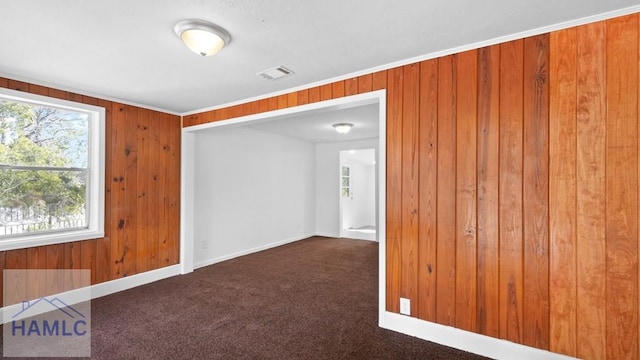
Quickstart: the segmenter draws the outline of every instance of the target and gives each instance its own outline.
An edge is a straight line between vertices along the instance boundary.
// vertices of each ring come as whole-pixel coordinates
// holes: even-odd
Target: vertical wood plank
[[[171,230],[169,229],[171,212],[170,209],[170,177],[174,175],[170,173],[170,134],[171,128],[170,119],[166,116],[158,115],[159,138],[161,147],[160,154],[159,170],[160,174],[159,179],[159,196],[158,203],[160,207],[159,216],[159,234],[160,238],[159,249],[159,267],[163,267],[171,264]]]
[[[607,47],[606,81],[607,95],[606,138],[606,235],[607,239],[606,254],[607,277],[606,282],[606,325],[607,359],[636,359],[638,355],[638,173],[638,23],[637,15],[632,15],[607,21],[606,37]]]
[[[344,80],[345,93],[345,97],[346,96],[354,95],[358,93],[358,79],[356,78],[349,78],[351,79]]]
[[[477,329],[479,333],[494,337],[499,337],[499,292],[495,289],[499,289],[499,238],[498,234],[499,224],[498,219],[499,165],[499,133],[500,123],[499,114],[500,92],[499,86],[500,52],[500,45],[478,49],[478,114],[477,165],[478,179],[477,219],[478,223],[477,236],[478,247],[477,294],[478,303],[477,316]]]
[[[80,242],[80,246],[81,258],[80,268],[83,269],[90,270],[91,272],[90,276],[91,284],[94,285],[97,283],[96,278],[97,274],[96,267],[96,260],[97,246],[98,240],[88,240]]]
[[[92,270],[92,278],[95,272],[95,281],[98,283],[111,280],[111,243],[110,239],[111,231],[111,222],[113,209],[112,206],[112,197],[113,195],[112,188],[115,183],[112,174],[113,174],[112,167],[113,155],[112,130],[113,125],[112,112],[112,103],[104,100],[99,100],[98,105],[105,109],[105,139],[107,140],[105,146],[105,213],[104,222],[105,238],[96,240],[96,257],[95,266]]]
[[[329,100],[332,99],[332,84],[326,84],[321,86],[320,87],[320,97],[321,101]]]
[[[80,242],[71,242],[63,244],[64,262],[61,268],[64,269],[70,269],[77,270],[81,269],[81,251]],[[74,273],[69,276],[65,276],[61,289],[60,287],[56,292],[69,291],[86,285],[81,283],[82,279],[81,275],[77,273]]]
[[[372,74],[365,74],[367,75],[362,75],[358,77],[357,76],[358,84],[358,93],[364,93],[372,91]],[[414,65],[418,65],[416,64],[411,64]]]
[[[288,98],[286,94],[276,96],[278,104],[277,109],[284,109],[288,107]],[[233,116],[231,117],[235,117],[237,116]]]
[[[27,249],[17,249],[15,250],[10,250],[5,252],[5,269],[28,269],[28,260]]]
[[[470,331],[476,331],[477,325],[477,289],[476,285],[477,269],[476,213],[477,187],[476,173],[477,165],[476,157],[477,119],[477,51],[473,50],[458,54],[456,66],[456,178],[456,237],[455,241],[456,249],[456,310],[455,327]]]
[[[500,176],[499,180],[500,266],[500,337],[520,344],[523,339],[523,221],[522,217],[523,205],[522,191],[523,181],[523,41],[519,40],[501,44],[500,77]]]
[[[26,269],[46,269],[46,246],[30,247],[26,249]],[[26,284],[28,297],[30,299],[35,299],[50,295],[46,293],[46,286],[45,279],[41,279],[37,277],[28,276],[30,281]]]
[[[387,149],[386,166],[387,170],[386,217],[386,297],[387,311],[399,312],[399,303],[402,265],[401,260],[402,253],[401,244],[402,229],[401,225],[402,219],[402,140],[403,120],[402,116],[403,102],[403,72],[401,67],[388,71],[387,116]]]
[[[297,92],[287,93],[287,98],[288,106],[290,107],[294,107],[298,105],[298,97],[297,99],[298,94]],[[252,114],[256,113],[257,112],[253,111],[249,113]]]
[[[181,139],[180,118],[172,115],[165,115],[169,117],[171,125],[170,140],[170,145],[171,153],[169,174],[171,174],[170,181],[170,208],[172,212],[169,225],[171,244],[171,253],[172,255],[170,260],[171,264],[178,264],[180,260],[180,188],[181,180],[179,176],[172,176],[180,172],[181,166]]]
[[[308,89],[308,97],[309,103],[313,103],[318,102],[321,100],[320,88],[319,87],[316,87]]]
[[[137,185],[138,182],[137,177],[138,155],[137,143],[138,137],[138,114],[149,111],[148,110],[127,106],[126,115],[126,122],[122,130],[124,131],[124,149],[120,150],[124,152],[125,169],[124,188],[124,198],[123,249],[124,259],[122,271],[122,276],[129,276],[136,273],[136,268],[137,246],[136,242],[137,230],[137,200],[138,196]]]
[[[262,106],[261,101],[254,101],[250,103],[249,104],[248,115],[251,114],[256,114],[261,112],[261,108]],[[295,93],[289,94],[289,98],[288,101],[293,103],[298,106],[298,94],[296,91]]]
[[[147,229],[148,243],[147,241],[148,261],[148,265],[149,269],[157,269],[160,265],[160,243],[161,239],[159,229],[161,222],[159,213],[160,209],[163,205],[159,200],[161,196],[160,187],[161,176],[160,159],[162,155],[162,145],[160,139],[160,135],[163,129],[156,113],[150,115],[149,123],[154,125],[149,128],[149,187],[148,192],[149,196],[148,203],[150,208],[157,209],[159,211],[148,212],[146,221],[148,225]]]
[[[576,105],[575,101],[577,88],[576,67],[577,49],[575,28],[550,33],[550,124],[549,195],[550,247],[550,317],[550,350],[556,352],[572,356],[576,356],[576,202]]]
[[[306,89],[302,90],[299,90],[297,93],[298,105],[304,105],[309,103],[308,94],[308,90]],[[260,113],[265,111],[261,109]]]
[[[332,94],[334,99],[337,98],[343,97],[345,93],[344,82],[345,81],[338,81],[333,83],[332,84]]]
[[[3,272],[3,281],[7,281],[6,287],[7,287],[3,293],[3,305],[5,306],[19,303],[26,299],[27,290],[26,277],[23,273],[16,277],[10,277]],[[26,249],[18,249],[5,252],[5,265],[4,269],[10,270],[13,269],[26,269],[28,265],[27,260],[28,255]],[[45,288],[45,293],[48,286],[48,284]]]
[[[258,112],[260,112],[260,113],[269,111],[269,106],[268,99],[265,98],[258,101]],[[298,93],[298,99],[302,98],[301,97],[300,93],[299,95]],[[305,96],[307,93],[305,90],[304,92]]]
[[[457,82],[455,70],[457,61],[455,55],[438,58],[438,124],[437,195],[437,237],[436,306],[436,319],[439,324],[455,326],[456,263],[455,246],[456,184],[455,176],[456,168],[456,86]]]
[[[437,268],[436,255],[436,233],[437,223],[436,219],[437,185],[437,156],[438,152],[437,131],[438,81],[438,73],[437,60],[428,60],[420,63],[419,142],[419,207],[418,214],[419,218],[418,273],[418,318],[432,322],[436,320],[436,272]]]
[[[606,26],[604,22],[577,27],[577,142],[577,188],[577,227],[576,257],[577,295],[577,314],[580,314],[576,332],[577,350],[577,357],[587,359],[606,359],[606,248],[605,225],[606,192],[605,185],[606,87],[606,44],[605,40]]]
[[[548,205],[548,189],[549,173],[548,156],[549,152],[548,83],[548,35],[539,35],[524,40],[524,157],[524,173],[523,196],[526,201],[524,208],[524,319],[523,344],[542,349],[549,349],[549,286]]]
[[[298,105],[304,105],[309,103],[309,93],[307,89],[303,89],[305,90],[299,90],[297,93]]]
[[[64,244],[57,244],[55,245],[50,245],[46,247],[46,269],[64,269]],[[47,274],[46,279],[46,287],[45,292],[48,294],[55,294],[61,292],[63,285],[58,278],[49,276],[51,274]]]
[[[149,201],[150,194],[149,187],[150,178],[149,149],[149,137],[151,122],[150,124],[151,112],[141,109],[138,113],[136,134],[137,136],[137,160],[136,194],[136,272],[143,272],[149,270],[149,257],[148,216],[149,210],[151,209]]]
[[[129,109],[127,105],[113,103],[112,119],[111,142],[112,143],[110,168],[112,173],[112,178],[106,180],[111,182],[111,210],[112,214],[110,227],[111,249],[111,279],[119,278],[125,275],[125,264],[129,259],[125,247],[125,230],[127,209],[126,198],[126,184],[125,180],[126,170],[126,137],[127,121],[129,114]]]
[[[411,300],[411,314],[418,314],[418,238],[419,174],[419,90],[419,64],[410,64],[402,67],[403,75],[402,118],[402,181],[401,192],[402,198],[401,231],[401,262],[402,266],[401,279],[401,296]]]
[[[372,76],[372,90],[376,91],[377,90],[385,89],[386,88],[387,80],[387,72],[388,71],[385,70],[374,73]]]
[[[276,97],[271,97],[267,99],[268,103],[268,111],[278,110],[278,98]],[[228,117],[225,115],[221,115],[220,119],[225,119]],[[222,112],[224,109],[219,110]]]

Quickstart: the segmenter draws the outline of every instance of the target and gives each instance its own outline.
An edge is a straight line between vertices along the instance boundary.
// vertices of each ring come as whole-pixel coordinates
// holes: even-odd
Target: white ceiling
[[[552,25],[605,13],[612,15],[640,10],[638,0],[398,0],[334,0],[312,1],[276,0],[3,0],[0,6],[0,75],[87,94],[182,114],[284,91],[304,86],[449,52],[471,44],[480,45],[524,32],[545,30]],[[200,57],[190,52],[173,33],[173,26],[179,21],[191,18],[206,20],[224,27],[232,36],[231,44],[214,57]],[[262,80],[255,73],[281,64],[294,71],[294,76],[273,81]]]
[[[335,107],[324,109],[316,110],[303,114],[293,114],[288,116],[271,118],[250,123],[246,126],[254,129],[273,133],[310,142],[317,143],[360,140],[364,139],[379,138],[379,120],[378,103],[368,105],[346,108]],[[346,122],[355,124],[348,134],[338,134],[332,126],[332,124]]]

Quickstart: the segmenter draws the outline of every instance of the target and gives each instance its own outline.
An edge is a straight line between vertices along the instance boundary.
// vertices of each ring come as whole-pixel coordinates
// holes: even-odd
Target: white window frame
[[[88,214],[87,218],[88,224],[87,228],[63,230],[49,233],[43,232],[0,239],[0,251],[18,249],[93,239],[104,237],[104,233],[105,161],[105,109],[101,107],[49,97],[4,88],[0,88],[0,98],[10,100],[85,112],[89,114],[89,159],[88,163],[89,173],[87,185],[88,189],[86,201]]]

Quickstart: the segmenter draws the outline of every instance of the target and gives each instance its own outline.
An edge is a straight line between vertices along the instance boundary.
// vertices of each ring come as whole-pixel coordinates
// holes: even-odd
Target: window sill
[[[104,237],[104,231],[100,231],[92,229],[82,229],[82,230],[59,232],[59,233],[26,235],[13,238],[1,239],[0,242],[0,251],[4,251],[50,245],[87,240],[100,238]]]

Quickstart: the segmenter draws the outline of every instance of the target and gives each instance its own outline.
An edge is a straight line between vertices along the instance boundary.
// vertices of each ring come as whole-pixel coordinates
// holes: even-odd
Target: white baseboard
[[[332,238],[348,238],[361,240],[365,240],[369,241],[378,242],[376,238],[376,234],[364,234],[364,236],[360,233],[355,232],[355,236],[351,236],[349,233],[348,236],[343,236],[340,234],[329,233],[325,233],[319,232],[321,233],[316,233],[315,236],[327,237]]]
[[[113,280],[93,285],[91,288],[92,299],[97,298],[136,287],[167,278],[175,276],[180,274],[180,265],[176,264],[158,269]]]
[[[297,236],[252,248],[217,257],[212,259],[207,260],[196,263],[194,263],[194,269],[195,269],[211,265],[238,257],[269,249],[272,248],[308,238],[314,236],[314,234],[305,234],[303,235]]]
[[[567,360],[576,358],[539,349],[467,331],[422,320],[415,318],[386,311],[382,316],[379,322],[380,327],[412,336],[457,349],[496,359],[541,360]]]
[[[338,233],[330,233],[316,232],[315,236],[327,237],[334,238],[339,238],[340,236],[340,234]]]
[[[94,299],[115,293],[133,288],[180,274],[180,264],[170,266],[105,282],[69,291],[64,293],[58,294],[47,295],[46,298],[63,297],[68,305],[72,305],[87,300],[87,291],[90,293],[89,298]],[[16,304],[0,308],[0,319],[4,320],[4,316],[5,312],[9,314],[17,314],[22,308],[22,304]],[[31,313],[32,316],[38,313]]]

